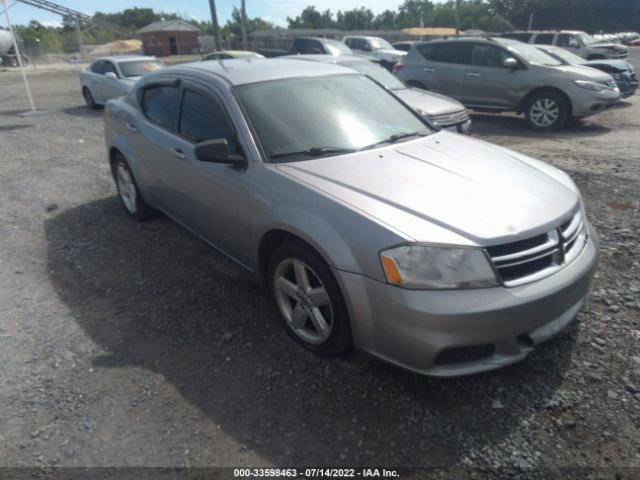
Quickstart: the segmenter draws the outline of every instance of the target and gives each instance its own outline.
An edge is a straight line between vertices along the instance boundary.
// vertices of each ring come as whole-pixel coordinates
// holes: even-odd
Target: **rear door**
[[[519,102],[518,87],[527,71],[523,68],[516,69],[503,67],[504,60],[513,56],[506,50],[495,45],[487,43],[472,43],[471,61],[467,68],[464,88],[463,103],[468,106],[501,109],[514,109]]]
[[[471,42],[445,42],[441,43],[426,43],[415,47],[423,58],[420,75],[422,82],[431,90],[461,100],[463,96],[466,69],[471,57]]]
[[[104,84],[104,72],[105,60],[97,60],[91,64],[87,72],[85,85],[90,91],[95,101],[99,103],[104,103],[105,99]]]

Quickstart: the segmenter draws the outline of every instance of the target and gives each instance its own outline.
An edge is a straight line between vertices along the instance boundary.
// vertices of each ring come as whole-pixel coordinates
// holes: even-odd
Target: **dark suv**
[[[580,118],[597,113],[620,99],[620,92],[611,76],[606,73],[585,66],[567,65],[537,48],[518,41],[500,38],[480,38],[466,37],[431,41],[416,44],[402,61],[394,69],[397,76],[411,86],[430,90],[455,98],[469,108],[493,112],[514,111],[524,114],[530,127],[537,130],[556,130],[561,128],[570,117]]]

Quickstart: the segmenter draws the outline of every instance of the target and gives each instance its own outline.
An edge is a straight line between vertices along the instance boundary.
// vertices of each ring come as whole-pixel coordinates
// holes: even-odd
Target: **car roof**
[[[214,60],[203,62],[197,62],[173,66],[161,70],[162,75],[173,72],[177,73],[181,71],[203,75],[214,75],[222,78],[232,85],[241,85],[266,81],[298,77],[315,77],[342,74],[356,74],[352,69],[333,64],[322,62],[313,62],[291,58],[282,59],[278,58],[269,59],[265,58],[241,58],[237,59]],[[153,74],[146,76],[150,79]]]
[[[283,59],[290,59],[311,61],[329,63],[337,64],[348,63],[370,63],[370,60],[355,55],[347,54],[337,55],[315,54],[300,54],[298,55],[290,55],[279,57]]]
[[[117,63],[124,61],[147,60],[157,60],[156,57],[140,55],[115,55],[113,56],[108,56],[96,58],[94,61],[109,61]]]

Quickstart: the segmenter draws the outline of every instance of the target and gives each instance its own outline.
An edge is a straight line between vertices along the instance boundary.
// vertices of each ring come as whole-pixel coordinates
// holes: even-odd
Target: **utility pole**
[[[456,0],[455,20],[456,30],[456,36],[459,36],[460,28],[460,6],[461,0]]]
[[[82,33],[78,16],[74,16],[75,20],[77,37],[79,50],[80,59],[84,61],[83,40]]]
[[[246,27],[246,13],[245,0],[241,0],[241,21],[242,43],[242,48],[243,50],[247,50]]]
[[[220,50],[220,46],[219,31],[216,11],[215,0],[209,0],[210,10],[211,12],[212,28],[214,39],[215,47],[214,45],[214,50]]]
[[[533,19],[534,14],[532,13],[531,12],[529,19],[528,27],[527,31],[530,31],[532,27]]]

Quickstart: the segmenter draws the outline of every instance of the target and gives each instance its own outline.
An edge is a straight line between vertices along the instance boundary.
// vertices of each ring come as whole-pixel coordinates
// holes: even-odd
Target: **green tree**
[[[331,28],[335,28],[336,25],[333,19],[333,15],[330,10],[325,10],[323,13],[316,10],[315,6],[309,6],[302,10],[300,15],[294,18],[287,17],[288,28],[303,28],[312,29]]]
[[[371,29],[374,16],[373,12],[369,9],[364,7],[354,9],[343,12],[339,11],[337,13],[337,27],[343,30],[366,30]]]

